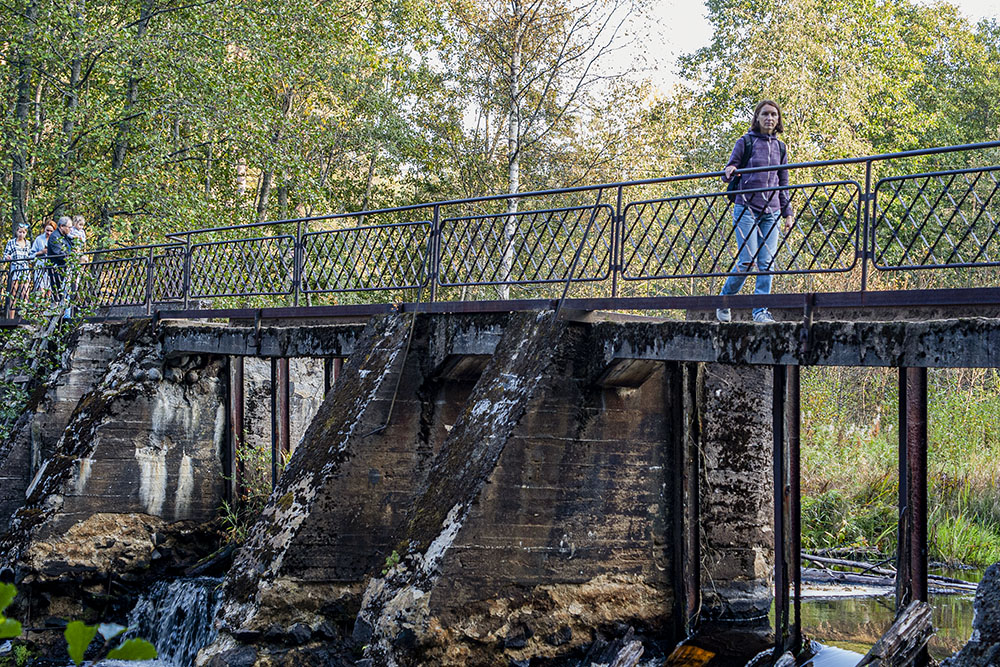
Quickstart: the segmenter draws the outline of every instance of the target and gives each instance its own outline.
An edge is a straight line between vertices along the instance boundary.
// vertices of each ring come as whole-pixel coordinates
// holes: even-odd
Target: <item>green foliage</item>
[[[390,570],[400,562],[400,555],[397,550],[394,549],[388,557],[387,557],[381,572],[383,576],[387,574]]]
[[[24,667],[28,662],[30,655],[28,647],[22,644],[18,644],[14,646],[12,651],[16,667]]]
[[[12,602],[16,596],[17,590],[14,584],[0,583],[0,614],[2,614]]]
[[[814,368],[802,373],[803,502],[803,545],[805,549],[836,548],[874,549],[889,554],[895,550],[897,502],[896,462],[898,442],[897,413],[897,373],[892,369]],[[994,369],[930,370],[928,406],[930,541],[930,558],[946,562],[985,565],[1000,559],[1000,491],[998,487],[1000,443],[992,425],[1000,408],[1000,374]]]
[[[6,438],[15,421],[23,414],[32,390],[58,368],[71,336],[86,316],[93,312],[90,308],[78,308],[71,319],[63,319],[63,308],[37,293],[32,295],[19,306],[20,314],[25,321],[23,326],[0,330],[0,440]]]
[[[67,650],[70,657],[76,665],[80,665],[83,661],[87,649],[98,633],[98,626],[87,625],[81,621],[73,621],[68,623],[64,631],[64,635],[67,645]]]
[[[127,640],[120,646],[110,651],[106,656],[110,659],[115,659],[131,661],[136,660],[144,660],[155,659],[157,656],[157,652],[154,646],[149,642],[142,639],[135,638]]]
[[[253,524],[257,519],[269,499],[272,488],[271,476],[272,472],[270,449],[247,444],[245,437],[243,443],[236,451],[237,465],[242,471],[240,496],[235,503],[222,502],[221,515],[227,541],[238,544],[245,541]],[[278,465],[279,473],[286,468],[291,454],[284,454]]]
[[[10,639],[20,636],[22,629],[20,622],[5,617],[4,613],[16,596],[17,590],[14,585],[4,583],[0,585],[0,639]]]

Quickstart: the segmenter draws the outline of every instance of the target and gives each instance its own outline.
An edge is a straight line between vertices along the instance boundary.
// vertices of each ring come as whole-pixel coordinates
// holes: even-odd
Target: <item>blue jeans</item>
[[[773,271],[772,263],[777,250],[779,235],[779,214],[775,212],[765,212],[759,213],[748,207],[736,204],[733,209],[733,220],[739,250],[736,270],[741,273],[747,273],[755,261],[759,271]],[[730,295],[739,292],[746,280],[747,275],[732,275],[727,278],[722,289],[721,295]],[[771,289],[772,276],[767,274],[756,275],[754,294],[769,294]],[[755,315],[767,309],[760,307],[752,310]]]

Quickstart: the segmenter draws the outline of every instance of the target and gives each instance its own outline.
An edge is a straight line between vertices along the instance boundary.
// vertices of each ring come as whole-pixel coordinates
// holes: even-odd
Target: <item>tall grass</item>
[[[831,368],[802,369],[803,548],[851,548],[893,553],[896,548],[898,419],[898,374],[895,369]],[[946,369],[928,371],[928,485],[930,558],[946,562],[985,565],[1000,560],[1000,431],[997,427],[1000,410],[1000,373],[993,369]]]

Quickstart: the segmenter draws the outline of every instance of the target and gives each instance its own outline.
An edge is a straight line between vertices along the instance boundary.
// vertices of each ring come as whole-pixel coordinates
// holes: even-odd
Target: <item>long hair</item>
[[[783,115],[780,106],[775,102],[766,98],[758,103],[754,111],[752,118],[751,131],[761,133],[762,131],[759,124],[758,115],[761,109],[766,105],[773,106],[778,112],[778,120],[774,132],[776,134],[783,132]]]

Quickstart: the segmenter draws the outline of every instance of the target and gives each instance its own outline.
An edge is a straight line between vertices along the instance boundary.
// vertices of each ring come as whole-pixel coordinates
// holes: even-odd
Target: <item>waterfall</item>
[[[155,645],[159,655],[158,660],[154,664],[176,667],[191,667],[199,650],[213,641],[217,633],[212,622],[220,602],[219,589],[221,579],[203,577],[156,582],[149,591],[141,597],[129,615],[128,622],[131,636],[144,638]]]

